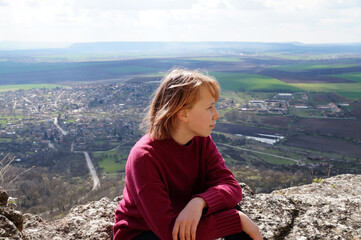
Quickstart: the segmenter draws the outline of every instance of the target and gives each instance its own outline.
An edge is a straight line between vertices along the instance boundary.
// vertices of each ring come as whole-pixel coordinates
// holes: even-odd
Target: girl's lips
[[[210,125],[211,128],[214,128],[216,124],[212,124],[214,125]]]

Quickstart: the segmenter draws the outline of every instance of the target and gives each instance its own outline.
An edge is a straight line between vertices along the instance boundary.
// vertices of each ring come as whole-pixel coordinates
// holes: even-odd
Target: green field
[[[117,150],[110,150],[112,151],[108,151],[99,153],[96,152],[92,153],[93,157],[97,160],[98,164],[99,167],[102,168],[103,172],[107,173],[108,174],[121,172],[125,170],[125,167],[127,156],[126,154],[122,152],[118,152]]]
[[[208,58],[204,57],[201,57],[197,58],[190,58],[186,60],[199,61],[208,61],[225,62],[243,62],[243,60],[237,58],[217,57],[210,57]]]
[[[5,142],[11,142],[11,139],[9,138],[0,138],[0,143]]]
[[[291,83],[293,84],[288,84],[300,89],[310,92],[330,92],[337,93],[344,96],[343,94],[352,94],[355,96],[360,96],[361,98],[361,83]]]
[[[253,74],[238,73],[218,72],[209,73],[214,76],[219,82],[222,88],[223,89],[233,91],[240,91],[238,90],[245,91],[276,91],[280,90],[285,91],[301,91],[297,86],[293,86],[289,84],[283,82],[274,78],[269,77],[261,75]]]
[[[0,86],[0,91],[5,92],[3,91],[20,90],[20,89],[27,90],[37,88],[49,88],[64,87],[64,85],[54,84],[22,84],[18,85],[4,85]]]
[[[0,119],[2,120],[6,119],[4,120],[9,119],[7,120],[12,119],[22,119],[26,117],[24,116],[19,115],[15,116],[8,116],[0,115]]]
[[[6,127],[7,121],[6,120],[2,120],[1,118],[0,122],[0,126],[4,127],[5,125]]]
[[[266,57],[270,57],[267,59],[280,58],[292,60],[321,60],[325,59],[325,60],[329,59],[338,58],[343,58],[347,57],[352,58],[359,58],[361,54],[357,53],[347,53],[349,54],[341,53],[317,53],[313,54],[307,53],[299,53],[295,52],[293,53],[280,51],[282,52],[263,52],[261,57],[258,58],[260,59]]]
[[[304,63],[300,64],[295,64],[276,66],[270,67],[270,68],[284,71],[295,72],[305,71],[309,70],[322,69],[344,68],[358,66],[360,66],[360,64],[337,64],[327,65],[319,64]]]
[[[100,168],[102,168],[104,172],[108,174],[121,172],[124,171],[125,171],[125,162],[119,163],[115,162],[114,160],[108,159],[107,160],[103,160],[99,162],[98,163]]]
[[[361,99],[361,92],[340,92],[336,93],[344,97],[352,99]]]
[[[262,159],[267,162],[271,164],[280,165],[290,165],[295,164],[295,162],[290,160],[285,159],[276,157],[275,156],[271,156],[263,154],[254,153],[254,154]]]
[[[330,76],[342,78],[346,79],[360,83],[361,83],[361,72],[351,72],[353,73],[338,74],[330,75]]]

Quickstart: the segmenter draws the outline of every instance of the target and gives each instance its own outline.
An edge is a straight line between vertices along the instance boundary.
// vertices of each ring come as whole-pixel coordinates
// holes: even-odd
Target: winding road
[[[65,136],[69,133],[68,132],[61,128],[58,124],[58,119],[56,118],[52,119],[54,120],[54,125],[59,129],[61,133]]]
[[[89,152],[84,151],[83,153],[86,159],[87,165],[91,174],[93,181],[93,186],[92,190],[96,190],[96,189],[100,188],[100,182],[96,172],[94,166],[90,157],[88,153]]]
[[[78,153],[83,153],[85,157],[89,171],[92,177],[93,181],[93,186],[92,190],[96,190],[96,189],[100,188],[100,182],[93,164],[88,152],[85,151],[83,152],[74,151],[74,143],[72,143],[71,148],[71,152]],[[54,124],[64,136],[68,134],[68,132],[61,128],[58,124],[57,118],[54,118]]]

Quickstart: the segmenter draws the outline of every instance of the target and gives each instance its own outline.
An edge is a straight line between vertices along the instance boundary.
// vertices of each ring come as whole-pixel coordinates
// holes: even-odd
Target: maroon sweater
[[[208,206],[205,210],[197,228],[196,239],[213,239],[237,233],[242,231],[239,214],[234,208],[242,198],[242,191],[232,173],[226,166],[211,137],[194,137],[188,146],[181,146],[172,139],[160,140],[154,140],[145,135],[136,144],[132,149],[129,155],[126,166],[126,184],[124,189],[123,196],[115,213],[114,239],[121,240],[131,239],[145,231],[153,231],[161,240],[171,240],[174,223],[178,215],[193,197],[202,197],[206,202]]]

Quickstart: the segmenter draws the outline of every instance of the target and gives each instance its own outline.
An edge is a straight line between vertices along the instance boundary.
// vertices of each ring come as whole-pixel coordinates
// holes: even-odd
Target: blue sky
[[[361,42],[361,0],[48,0],[0,0],[0,41],[17,41],[74,42],[119,41],[239,41],[272,42],[332,43],[338,43]]]

